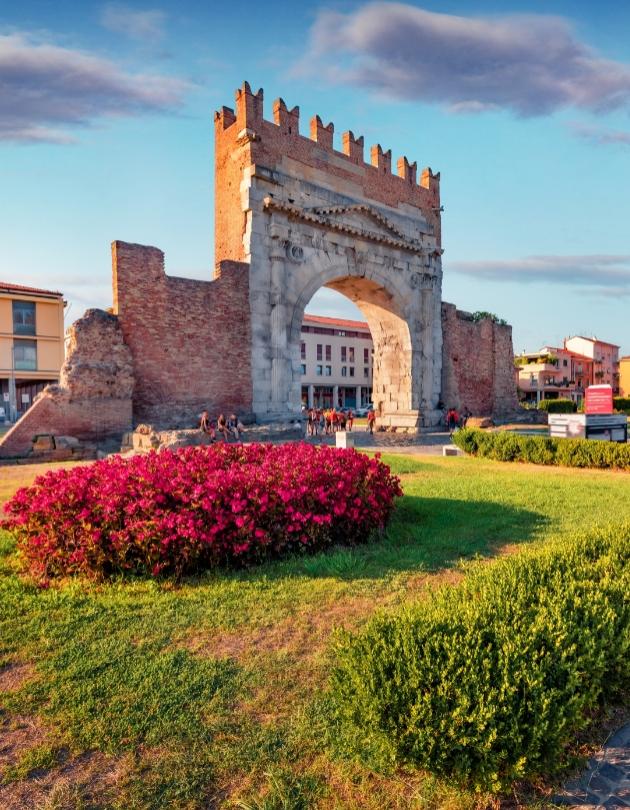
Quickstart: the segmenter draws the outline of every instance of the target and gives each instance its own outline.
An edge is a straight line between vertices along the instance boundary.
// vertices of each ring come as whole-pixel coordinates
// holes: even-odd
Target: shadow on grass
[[[378,579],[404,572],[431,572],[456,566],[459,561],[479,556],[494,556],[503,546],[528,542],[549,522],[543,514],[492,502],[421,497],[406,495],[399,503],[386,531],[365,544],[352,547],[339,547],[310,556],[293,557],[265,564],[255,569],[227,574],[237,579],[255,580],[260,578],[271,579],[295,576],[318,578],[330,577],[347,580],[362,579]]]

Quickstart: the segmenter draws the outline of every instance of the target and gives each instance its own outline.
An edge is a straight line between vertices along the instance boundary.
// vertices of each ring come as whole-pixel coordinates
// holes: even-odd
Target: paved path
[[[566,784],[564,790],[552,798],[555,804],[577,808],[604,808],[608,810],[614,808],[630,808],[630,722],[613,735],[598,754],[589,761],[589,766],[582,776]]]
[[[442,455],[442,447],[452,443],[448,432],[436,430],[424,430],[419,434],[409,434],[390,432],[376,432],[372,435],[363,428],[359,427],[350,433],[357,448],[381,450],[385,452],[397,452]],[[325,444],[334,446],[336,441],[335,435],[330,436],[306,437],[306,441],[315,444]]]

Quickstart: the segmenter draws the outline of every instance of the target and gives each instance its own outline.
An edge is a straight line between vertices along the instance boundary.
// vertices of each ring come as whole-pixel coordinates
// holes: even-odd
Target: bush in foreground
[[[493,433],[467,428],[456,432],[453,436],[453,442],[468,454],[501,461],[514,461],[571,467],[630,470],[630,444],[580,439],[557,439],[541,436],[526,436],[506,431]]]
[[[443,589],[432,600],[374,619],[360,635],[341,635],[332,680],[332,697],[336,710],[335,737],[373,765],[410,765],[471,782],[478,787],[499,789],[513,780],[551,773],[562,762],[563,748],[588,721],[587,714],[603,698],[614,698],[630,685],[630,604],[626,598],[630,588],[630,525],[622,529],[570,540],[543,550],[531,550],[489,566],[476,565],[462,585]]]
[[[181,574],[231,563],[250,563],[300,549],[315,551],[337,543],[358,543],[367,539],[373,530],[384,527],[401,492],[399,481],[382,462],[355,451],[306,445],[220,445],[124,458],[117,456],[85,466],[53,471],[37,478],[33,486],[19,490],[4,508],[9,516],[5,526],[17,536],[20,549],[34,574],[45,577],[80,573],[102,576],[123,572],[146,574]]]
[[[562,398],[555,399],[544,399],[539,402],[537,408],[548,413],[575,413],[577,410],[577,404],[570,399]]]

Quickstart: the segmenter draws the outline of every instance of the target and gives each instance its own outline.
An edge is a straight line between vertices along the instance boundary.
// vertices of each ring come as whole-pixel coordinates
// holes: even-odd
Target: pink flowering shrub
[[[102,577],[122,572],[177,575],[230,563],[250,563],[303,549],[316,551],[337,543],[355,544],[366,540],[373,530],[384,527],[392,511],[395,498],[402,494],[399,482],[386,465],[357,452],[303,444],[271,445],[217,445],[124,458],[116,456],[89,465],[51,471],[37,478],[32,486],[20,489],[4,508],[9,516],[4,526],[14,533],[32,573],[40,578],[80,573]]]

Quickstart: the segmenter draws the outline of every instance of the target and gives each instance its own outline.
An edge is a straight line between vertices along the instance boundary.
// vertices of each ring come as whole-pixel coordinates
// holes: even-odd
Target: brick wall
[[[442,303],[443,352],[442,381],[442,402],[447,407],[468,408],[476,415],[499,415],[508,413],[518,405],[513,367],[513,355],[511,327],[495,324],[489,319],[474,322],[470,314],[458,311],[453,304]]]
[[[249,265],[225,260],[218,265],[215,280],[205,282],[167,276],[164,271],[164,255],[159,249],[117,241],[112,245],[114,305],[126,343],[133,357],[135,381],[133,393],[134,422],[146,421],[161,427],[189,426],[196,423],[199,412],[205,408],[216,415],[219,410],[237,413],[247,419],[252,410],[251,341],[249,294]]]
[[[100,310],[89,310],[69,328],[68,354],[61,371],[59,384],[48,386],[25,414],[0,441],[0,457],[24,455],[30,451],[33,436],[37,434],[71,435],[85,441],[98,442],[103,439],[122,436],[132,426],[132,406],[133,370],[130,352],[124,343],[116,317]]]

